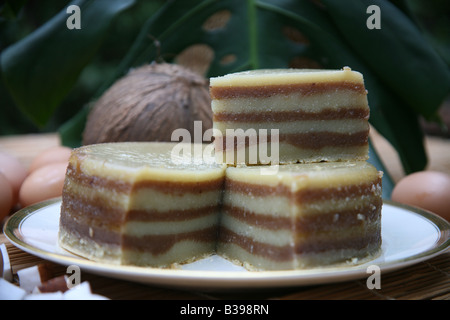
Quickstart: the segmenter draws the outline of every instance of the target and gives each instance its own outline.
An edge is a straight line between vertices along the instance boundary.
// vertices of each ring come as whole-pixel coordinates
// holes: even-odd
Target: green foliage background
[[[438,110],[450,90],[450,35],[449,2],[445,0],[344,0],[174,0],[170,1],[116,0],[81,0],[55,5],[54,1],[5,0],[0,2],[0,106],[1,110],[0,135],[59,130],[64,145],[79,146],[89,104],[97,98],[116,80],[131,68],[162,59],[170,63],[175,56],[191,45],[204,44],[213,49],[214,57],[205,76],[209,77],[249,69],[290,67],[297,57],[312,61],[325,68],[340,68],[346,65],[364,74],[371,110],[370,122],[397,150],[406,173],[423,169],[427,162],[419,120],[439,121]],[[69,15],[65,10],[71,3],[81,7],[81,30],[67,30],[66,20]],[[381,30],[370,30],[366,27],[367,7],[374,4],[381,10]],[[230,12],[230,19],[223,28],[208,30],[204,28],[205,21],[218,12]],[[286,29],[299,31],[301,42],[286,36]]]

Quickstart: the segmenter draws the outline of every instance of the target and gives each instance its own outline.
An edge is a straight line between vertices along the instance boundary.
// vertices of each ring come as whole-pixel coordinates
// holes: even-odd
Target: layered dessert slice
[[[382,173],[364,161],[349,162],[342,162],[307,164],[293,164],[280,166],[277,175],[262,175],[258,167],[231,167],[227,169],[218,248],[218,253],[230,259],[243,264],[248,268],[268,270],[297,269],[329,265],[338,263],[360,263],[377,255],[381,245],[381,212],[382,204],[381,179]]]
[[[351,160],[364,160],[368,158],[369,111],[367,95],[362,74],[346,67],[341,70],[308,70],[292,69],[258,70],[236,73],[210,79],[210,92],[212,103],[215,146],[221,161],[230,164],[255,164],[309,162]]]
[[[62,199],[59,236],[60,245],[71,252],[87,258],[103,262],[161,267],[169,267],[173,264],[197,259],[215,252],[220,205],[225,171],[225,167],[205,158],[202,153],[195,152],[196,146],[171,143],[140,143],[114,143],[85,146],[74,150],[68,165]],[[181,146],[187,153],[173,152]],[[199,150],[205,150],[201,145]]]

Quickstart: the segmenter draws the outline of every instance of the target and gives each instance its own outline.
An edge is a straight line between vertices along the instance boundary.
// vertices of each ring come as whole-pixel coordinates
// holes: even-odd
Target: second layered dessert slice
[[[229,164],[253,164],[309,162],[350,160],[366,160],[368,156],[369,110],[366,91],[362,74],[346,68],[339,70],[302,70],[294,69],[272,70],[259,70],[229,74],[221,77],[211,78],[210,83],[215,134],[216,152],[222,153],[220,159]]]
[[[261,175],[260,168],[254,166],[245,168],[231,167],[227,169],[222,214],[220,227],[218,253],[232,260],[244,263],[247,267],[268,270],[299,269],[341,263],[354,264],[375,257],[381,248],[381,210],[382,206],[381,189],[381,173],[365,161],[349,162],[344,162],[288,165],[280,166],[278,174]]]

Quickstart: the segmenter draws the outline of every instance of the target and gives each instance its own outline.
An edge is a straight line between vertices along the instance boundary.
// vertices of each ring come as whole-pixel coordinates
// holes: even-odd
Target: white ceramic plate
[[[169,287],[211,290],[232,289],[282,287],[320,284],[366,278],[373,273],[367,268],[373,264],[380,268],[381,274],[399,269],[431,258],[447,250],[450,244],[450,224],[441,218],[428,212],[397,204],[390,201],[385,201],[382,211],[382,254],[377,258],[359,266],[346,266],[287,271],[248,271],[217,256],[213,256],[196,262],[184,265],[179,269],[165,269],[142,267],[112,265],[91,261],[72,254],[59,247],[57,239],[61,199],[53,199],[21,210],[11,216],[4,227],[4,233],[14,245],[31,254],[62,265],[77,265],[83,271],[109,277],[143,283]]]

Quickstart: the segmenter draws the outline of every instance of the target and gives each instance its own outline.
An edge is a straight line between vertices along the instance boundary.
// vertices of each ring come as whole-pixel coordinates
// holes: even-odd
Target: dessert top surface
[[[210,83],[211,87],[220,86],[249,86],[272,85],[280,85],[297,84],[314,82],[318,82],[322,83],[344,81],[358,83],[363,83],[363,77],[361,73],[352,70],[348,67],[345,67],[341,70],[307,69],[267,69],[253,70],[228,74],[223,76],[211,78]]]
[[[262,167],[252,166],[237,168],[229,168],[227,173],[228,177],[236,181],[253,184],[270,185],[284,184],[289,185],[294,189],[299,189],[305,187],[318,187],[323,188],[341,185],[346,185],[357,184],[369,181],[376,181],[382,174],[374,166],[365,161],[345,161],[341,162],[328,162],[301,164],[292,164],[282,165],[265,172],[265,174],[261,174]]]
[[[221,165],[216,164],[215,159],[211,153],[208,153],[207,145],[203,144],[176,143],[166,142],[118,142],[90,145],[85,146],[75,149],[72,153],[71,162],[77,162],[82,163],[84,167],[100,167],[111,169],[134,171],[146,169],[159,170],[182,171],[206,171],[223,168]]]

